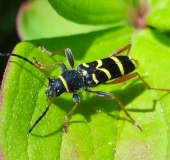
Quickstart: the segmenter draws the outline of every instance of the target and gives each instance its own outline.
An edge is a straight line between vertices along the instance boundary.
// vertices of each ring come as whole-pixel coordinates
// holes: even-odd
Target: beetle
[[[166,89],[152,88],[137,72],[133,72],[138,66],[138,61],[130,57],[129,53],[131,48],[131,44],[127,45],[122,47],[118,49],[111,53],[108,57],[94,61],[80,64],[75,70],[74,65],[74,61],[71,49],[68,48],[59,50],[59,51],[53,53],[48,51],[42,46],[39,48],[44,52],[52,56],[53,56],[65,50],[66,57],[70,65],[71,69],[68,69],[64,63],[60,62],[56,62],[52,64],[46,65],[41,64],[38,60],[33,57],[33,61],[30,60],[20,55],[12,53],[0,53],[0,56],[14,56],[19,58],[27,62],[35,67],[47,77],[49,83],[45,93],[47,97],[50,101],[44,112],[41,115],[29,129],[29,134],[39,122],[47,113],[52,103],[54,102],[55,98],[66,92],[68,93],[72,93],[75,104],[68,113],[65,118],[63,128],[63,132],[68,132],[68,125],[69,121],[75,110],[80,102],[80,99],[77,93],[81,88],[88,92],[96,95],[100,97],[107,98],[113,100],[117,102],[119,106],[134,125],[140,130],[142,130],[138,123],[133,119],[124,107],[124,106],[118,98],[111,93],[106,92],[102,91],[94,91],[90,89],[101,84],[115,84],[124,82],[135,77],[138,77],[148,90],[156,90],[165,91],[169,92],[170,90]],[[51,78],[43,69],[53,67],[59,64],[62,73],[56,78]],[[127,50],[126,55],[117,55],[126,50]]]

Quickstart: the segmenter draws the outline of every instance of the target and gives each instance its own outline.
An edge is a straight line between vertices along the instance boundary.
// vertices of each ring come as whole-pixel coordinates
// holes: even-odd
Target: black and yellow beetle
[[[129,56],[129,52],[132,44],[128,44],[128,45],[116,50],[112,53],[106,58],[98,60],[91,62],[81,64],[74,70],[74,61],[71,50],[68,48],[65,49],[66,56],[68,61],[71,68],[68,70],[64,63],[58,62],[48,65],[44,65],[39,62],[34,58],[33,62],[24,57],[16,54],[10,53],[0,53],[0,56],[15,56],[19,58],[24,60],[37,68],[46,76],[49,82],[46,92],[47,97],[50,101],[46,109],[42,114],[31,127],[29,130],[29,134],[38,123],[45,115],[49,109],[55,98],[59,96],[64,92],[73,93],[73,100],[75,104],[69,112],[65,118],[63,129],[64,132],[67,132],[69,120],[77,107],[80,101],[80,99],[77,93],[78,89],[83,89],[88,92],[92,93],[96,95],[104,98],[108,98],[117,102],[120,107],[125,113],[132,123],[140,130],[142,130],[138,124],[130,115],[125,109],[123,105],[119,99],[113,95],[113,94],[101,91],[93,91],[90,89],[100,84],[114,84],[124,82],[134,77],[138,77],[146,87],[147,89],[151,90],[170,91],[169,89],[163,89],[153,88],[148,85],[144,80],[137,72],[132,72],[138,67],[138,61],[133,59]],[[43,69],[55,66],[60,64],[62,72],[57,78],[52,79]],[[42,51],[49,54],[53,56],[63,51],[63,49],[53,53],[47,51],[44,47],[40,46]],[[117,55],[127,49],[127,54],[125,55],[117,56]]]

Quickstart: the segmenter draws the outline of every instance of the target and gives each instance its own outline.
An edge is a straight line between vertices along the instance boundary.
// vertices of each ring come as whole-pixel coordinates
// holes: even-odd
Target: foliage
[[[130,114],[142,127],[143,131],[139,132],[119,108],[118,104],[110,100],[100,98],[83,91],[79,92],[81,99],[81,103],[70,121],[68,133],[64,134],[61,129],[65,116],[74,104],[71,94],[64,94],[57,98],[46,115],[35,128],[31,134],[28,133],[29,128],[42,113],[49,102],[46,98],[45,91],[48,84],[46,77],[35,68],[26,62],[14,57],[11,57],[5,73],[4,79],[2,83],[1,98],[2,107],[1,116],[1,143],[5,159],[59,159],[63,160],[76,159],[89,160],[104,159],[170,159],[169,138],[170,137],[168,128],[170,124],[169,115],[170,96],[166,92],[152,91],[147,91],[142,83],[136,78],[125,83],[107,86],[103,85],[97,87],[92,90],[100,90],[112,93],[120,99]],[[104,1],[85,1],[49,0],[51,6],[45,1],[35,0],[27,4],[23,5],[19,12],[18,21],[18,27],[21,37],[27,41],[21,43],[16,46],[13,52],[28,58],[30,61],[35,57],[43,64],[48,64],[60,61],[67,64],[64,54],[60,54],[54,57],[50,57],[44,53],[38,48],[38,44],[45,46],[48,50],[53,51],[66,47],[72,48],[76,66],[81,63],[95,60],[106,57],[115,50],[129,43],[132,44],[131,54],[135,59],[139,60],[140,65],[137,71],[150,85],[159,88],[170,88],[169,83],[170,76],[168,71],[170,62],[170,50],[169,43],[170,39],[168,33],[164,31],[169,29],[169,20],[168,15],[169,9],[165,10],[162,8],[169,6],[170,2],[166,0],[163,2],[155,0],[134,2],[136,1],[112,1],[108,0]],[[60,67],[54,67],[46,70],[53,78],[60,74]]]

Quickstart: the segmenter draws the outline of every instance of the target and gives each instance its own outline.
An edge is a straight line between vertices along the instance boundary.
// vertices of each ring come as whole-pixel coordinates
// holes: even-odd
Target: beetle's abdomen
[[[109,80],[117,78],[127,74],[135,70],[137,66],[138,65],[136,60],[134,60],[127,56],[119,56],[115,57],[113,56],[111,57],[110,57],[92,62],[86,63],[84,63],[78,66],[77,70],[82,72],[86,86],[91,86],[89,87],[95,86],[102,83],[106,82]]]

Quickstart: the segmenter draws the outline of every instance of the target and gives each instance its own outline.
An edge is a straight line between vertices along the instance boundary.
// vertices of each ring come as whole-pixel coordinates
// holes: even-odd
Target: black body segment
[[[78,71],[74,70],[68,70],[66,71],[58,77],[61,79],[61,80],[66,89],[66,92],[70,93],[75,92],[84,86],[84,82],[82,73]]]
[[[84,82],[83,77],[81,73],[75,70],[68,70],[59,75],[59,77],[55,79],[50,79],[49,77],[49,84],[47,89],[46,92],[47,97],[50,98],[54,97],[59,96],[63,93],[66,92],[70,93],[75,92],[84,86]]]
[[[92,62],[80,64],[77,68],[77,70],[83,73],[85,84],[86,86],[91,87],[107,82],[109,80],[111,80],[120,77],[129,73],[135,70],[137,66],[137,61],[132,59],[128,56],[116,56],[118,57],[113,56],[111,57],[110,57]]]

